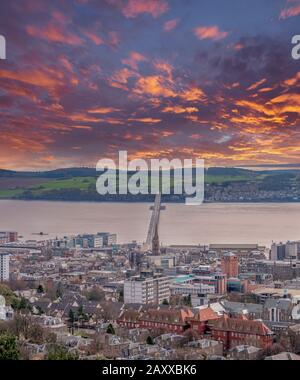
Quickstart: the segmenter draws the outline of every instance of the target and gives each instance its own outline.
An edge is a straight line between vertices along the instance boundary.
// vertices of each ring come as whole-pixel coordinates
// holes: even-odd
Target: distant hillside
[[[96,181],[100,173],[92,168],[78,168],[67,168],[41,172],[21,172],[6,170],[0,170],[0,199],[50,200],[65,201],[128,201],[132,202],[141,201],[152,201],[153,196],[112,195],[100,196],[96,190]],[[298,190],[300,187],[300,171],[295,171],[294,169],[282,171],[257,171],[239,168],[212,167],[205,170],[205,176],[206,194],[211,202],[215,199],[220,199],[220,194],[223,194],[221,200],[231,199],[233,192],[235,195],[235,201],[241,201],[245,193],[250,192],[251,194],[249,199],[260,200],[258,193],[261,192],[263,197],[265,192],[284,192],[284,199],[291,200],[298,199]],[[172,192],[175,180],[172,176],[173,171],[171,171],[171,195],[164,195],[164,201],[176,202],[180,202],[184,201],[184,195],[176,195]],[[273,194],[275,198],[270,198],[276,200],[277,194]]]
[[[63,169],[59,169],[48,171],[37,172],[29,171],[13,171],[0,169],[0,177],[8,178],[29,178],[27,177],[36,178],[60,178],[81,177],[96,176],[97,174],[96,170],[92,168],[67,168]]]
[[[73,167],[75,168],[67,168],[57,169],[49,171],[15,171],[0,169],[0,178],[57,178],[83,177],[92,177],[100,175],[94,168],[86,168],[88,167],[79,168]],[[245,169],[237,168],[212,167],[205,170],[206,175],[231,176],[249,175],[253,172]]]

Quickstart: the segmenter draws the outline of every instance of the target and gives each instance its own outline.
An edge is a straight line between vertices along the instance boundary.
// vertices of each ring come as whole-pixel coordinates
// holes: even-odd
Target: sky
[[[262,164],[300,163],[300,60],[293,60],[291,55],[293,35],[300,34],[300,0],[51,0],[6,0],[0,2],[0,34],[6,38],[7,60],[0,60],[0,168],[19,170],[41,170],[75,166],[95,166],[98,160],[104,158],[116,159],[120,150],[127,150],[130,158],[202,158],[208,166],[236,166]]]

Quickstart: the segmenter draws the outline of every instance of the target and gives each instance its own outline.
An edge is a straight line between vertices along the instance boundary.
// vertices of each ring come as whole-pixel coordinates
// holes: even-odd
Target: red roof
[[[245,333],[249,333],[257,335],[269,335],[273,333],[263,322],[259,321],[255,321],[242,318],[230,318],[227,316],[223,316],[218,320],[212,321],[212,328],[215,330],[229,331],[234,332]]]
[[[204,309],[199,309],[199,311],[195,316],[193,319],[193,320],[203,322],[211,320],[215,320],[220,318],[218,314],[212,309],[209,307],[208,307]]]

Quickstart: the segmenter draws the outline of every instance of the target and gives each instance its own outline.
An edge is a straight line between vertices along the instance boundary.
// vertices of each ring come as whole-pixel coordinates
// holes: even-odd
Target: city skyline
[[[0,168],[19,170],[48,170],[61,167],[84,166],[94,167],[99,159],[106,157],[115,159],[120,150],[127,150],[130,158],[203,158],[208,166],[241,166],[265,164],[291,164],[300,162],[300,135],[299,128],[300,96],[300,61],[291,58],[292,36],[299,34],[300,0],[258,1],[224,1],[116,0],[75,0],[70,2],[18,1],[0,4],[0,34],[6,37],[7,58],[0,61],[1,109]]]

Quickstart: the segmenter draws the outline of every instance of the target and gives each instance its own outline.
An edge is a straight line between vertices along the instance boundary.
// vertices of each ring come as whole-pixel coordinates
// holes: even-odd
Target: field
[[[44,172],[20,172],[0,171],[0,199],[26,199],[73,200],[77,201],[81,200],[107,200],[96,193],[96,180],[100,174],[91,169],[85,168],[72,168],[70,169],[59,169],[54,171]],[[210,168],[205,171],[205,184],[218,185],[226,186],[227,184],[248,182],[263,183],[268,189],[276,188],[281,183],[285,183],[288,179],[293,185],[296,180],[299,181],[299,173],[266,172],[262,172],[232,168]],[[171,178],[171,190],[173,187],[175,178]],[[121,200],[127,200],[126,196]],[[167,183],[163,181],[164,186]],[[299,186],[297,181],[296,186]]]
[[[46,194],[52,191],[73,190],[88,191],[96,188],[96,177],[74,177],[76,178],[58,179],[32,178],[0,178],[0,198],[5,199],[18,197],[22,197],[22,194],[26,195],[26,192],[30,191],[32,195],[39,196]],[[240,176],[224,175],[220,176],[216,175],[207,175],[205,178],[205,182],[210,184],[217,183],[244,181],[248,180],[247,176]]]

